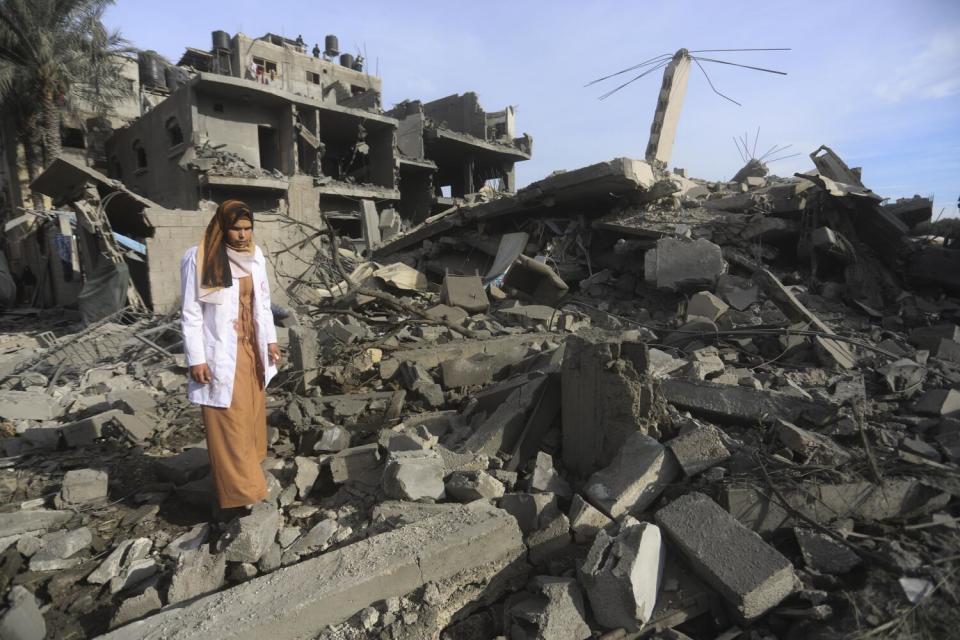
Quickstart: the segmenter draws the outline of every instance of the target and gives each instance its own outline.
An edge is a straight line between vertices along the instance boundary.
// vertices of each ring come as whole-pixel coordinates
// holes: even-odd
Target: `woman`
[[[188,250],[181,262],[182,326],[185,353],[190,372],[188,395],[190,401],[201,406],[213,478],[221,509],[248,507],[267,496],[267,486],[260,465],[267,452],[265,387],[276,373],[280,358],[271,311],[271,302],[263,252],[253,243],[253,216],[248,206],[237,199],[221,203],[207,227],[201,244]]]

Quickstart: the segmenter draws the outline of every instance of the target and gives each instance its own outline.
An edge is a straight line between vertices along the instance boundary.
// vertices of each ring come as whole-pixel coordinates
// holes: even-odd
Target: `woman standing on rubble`
[[[181,261],[182,327],[185,354],[190,371],[188,394],[190,402],[201,405],[213,480],[221,509],[250,506],[266,497],[268,490],[260,464],[267,452],[265,387],[276,373],[280,358],[272,315],[264,254],[253,242],[253,214],[247,205],[238,200],[227,200],[220,205],[207,227],[201,244],[188,250]]]

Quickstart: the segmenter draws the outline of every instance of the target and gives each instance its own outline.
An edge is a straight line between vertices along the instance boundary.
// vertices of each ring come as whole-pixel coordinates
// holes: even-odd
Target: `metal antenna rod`
[[[711,88],[715,93],[739,106],[743,106],[739,102],[720,92],[716,88],[713,84],[709,76],[697,58],[691,56],[691,59],[695,62],[702,72],[707,80]]]
[[[672,57],[672,54],[661,54],[661,55],[625,69],[591,81],[583,86],[587,87],[605,80],[628,72],[663,59]]]
[[[738,152],[741,157],[742,161],[745,162],[747,161],[739,144],[737,141],[736,136],[732,137]]]
[[[759,124],[757,130],[755,137],[753,148],[751,154],[751,158],[756,158],[756,148],[758,141],[759,137],[760,127]]]
[[[767,161],[767,163],[777,162],[778,161],[802,155],[800,152],[774,159]]]
[[[667,66],[668,62],[664,61],[649,69],[628,81],[599,97],[600,100],[604,100],[608,97],[613,94],[639,79],[645,76],[666,66]]]
[[[710,58],[698,57],[694,57],[693,60],[700,60],[710,62],[714,62],[734,66],[755,70],[771,73],[782,75],[787,75],[786,72],[746,65],[725,61]]]
[[[789,51],[793,49],[789,48],[747,48],[745,49],[716,49],[694,50],[688,51],[691,53],[716,52],[739,52],[762,51]]]

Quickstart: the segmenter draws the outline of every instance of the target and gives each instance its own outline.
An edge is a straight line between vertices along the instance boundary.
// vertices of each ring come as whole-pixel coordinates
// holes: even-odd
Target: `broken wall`
[[[424,114],[439,126],[486,140],[486,119],[476,94],[471,92],[460,95],[453,95],[423,104]]]
[[[286,109],[250,102],[243,102],[198,90],[196,111],[197,117],[195,129],[198,136],[208,138],[214,145],[225,145],[224,150],[236,154],[255,167],[263,167],[262,162],[259,135],[259,127],[267,127],[276,132],[278,143],[282,137],[281,133],[282,121],[290,117]],[[292,157],[285,162],[280,158],[282,164],[292,163]],[[278,149],[278,154],[282,152],[282,144]]]

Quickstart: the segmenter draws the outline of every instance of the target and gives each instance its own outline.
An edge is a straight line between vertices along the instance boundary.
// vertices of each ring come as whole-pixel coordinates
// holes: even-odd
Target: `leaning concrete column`
[[[655,113],[645,157],[648,162],[658,161],[665,164],[669,163],[685,95],[690,68],[691,60],[687,50],[681,48],[666,67]]]

